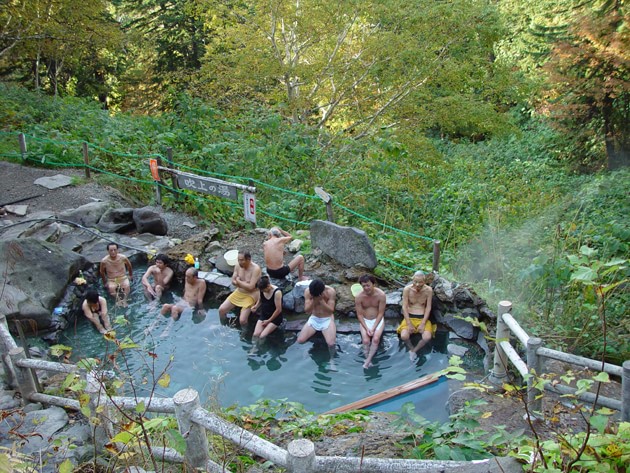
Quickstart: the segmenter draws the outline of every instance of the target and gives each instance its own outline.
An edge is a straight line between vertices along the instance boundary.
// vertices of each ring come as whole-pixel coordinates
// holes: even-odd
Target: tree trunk
[[[39,90],[40,88],[39,72],[40,58],[40,52],[38,48],[36,59],[34,62],[33,68],[34,68],[33,72],[34,76],[34,82],[35,90]]]
[[[628,112],[629,106],[626,94],[616,100],[625,102],[624,106],[614,106],[613,99],[608,93],[603,101],[602,112],[604,123],[605,140],[607,159],[607,169],[612,170],[630,166],[630,148],[629,137],[630,129]]]

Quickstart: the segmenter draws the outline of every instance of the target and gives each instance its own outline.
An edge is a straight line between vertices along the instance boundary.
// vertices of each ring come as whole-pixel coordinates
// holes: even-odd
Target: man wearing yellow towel
[[[431,312],[433,289],[429,286],[425,284],[425,276],[423,272],[417,271],[414,275],[412,283],[406,286],[403,291],[402,302],[402,308],[403,320],[397,330],[397,332],[408,347],[409,351],[410,360],[413,361],[417,359],[417,352],[432,339],[437,328],[428,320]],[[421,340],[414,346],[410,339],[411,335],[415,333],[421,334]]]
[[[219,309],[220,320],[226,320],[227,313],[237,307],[241,307],[239,321],[242,326],[246,325],[251,312],[251,308],[257,302],[259,295],[257,284],[261,276],[261,270],[260,266],[251,260],[251,255],[249,251],[239,251],[237,260],[232,278],[232,283],[236,288],[221,305]]]

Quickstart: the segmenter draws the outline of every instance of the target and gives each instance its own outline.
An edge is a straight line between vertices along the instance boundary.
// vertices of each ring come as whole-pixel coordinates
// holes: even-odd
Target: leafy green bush
[[[369,419],[369,412],[360,410],[343,413],[318,415],[305,409],[301,403],[287,401],[286,399],[274,400],[264,399],[248,406],[226,408],[225,413],[227,420],[238,424],[248,430],[255,432],[263,437],[289,433],[295,438],[305,438],[316,439],[326,435],[339,434],[349,432],[360,432],[363,428],[361,424]]]
[[[477,419],[484,414],[480,408],[488,403],[481,400],[467,401],[464,407],[457,413],[450,416],[449,421],[443,423],[431,422],[415,412],[415,405],[410,402],[404,404],[401,409],[399,419],[394,422],[397,427],[410,433],[404,443],[409,448],[407,453],[410,458],[464,461],[468,461],[506,455],[511,452],[515,452],[521,445],[525,445],[527,440],[522,431],[508,432],[504,426],[495,426],[493,432],[486,432],[480,429],[480,424]]]

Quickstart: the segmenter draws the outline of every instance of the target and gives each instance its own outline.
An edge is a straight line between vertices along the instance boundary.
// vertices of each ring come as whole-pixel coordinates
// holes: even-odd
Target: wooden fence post
[[[622,365],[623,370],[622,379],[622,401],[621,420],[626,422],[630,422],[630,360],[626,360]]]
[[[293,473],[311,473],[315,472],[316,461],[315,448],[313,442],[307,439],[298,439],[290,442],[287,448],[287,471]]]
[[[31,402],[30,400],[32,395],[37,392],[35,383],[30,369],[18,366],[18,361],[26,359],[24,348],[18,347],[10,350],[9,354],[13,366],[15,370],[16,380],[18,388],[22,396],[22,404],[25,405]]]
[[[179,190],[179,185],[177,181],[177,177],[175,173],[170,173],[171,182],[173,190],[172,192],[177,202],[180,198],[180,194],[176,191]],[[166,151],[166,157],[167,161],[166,165],[169,169],[173,169],[173,151],[172,147],[168,147]]]
[[[160,181],[155,181],[156,191],[156,202],[158,206],[161,206],[162,201],[161,196],[161,188]],[[156,159],[158,167],[159,168],[162,164],[161,159],[162,158],[158,157]]]
[[[83,151],[83,155],[85,167],[84,168],[86,179],[90,179],[91,177],[89,165],[89,164],[88,143],[84,141],[82,144]]]
[[[325,202],[326,206],[327,216],[327,220],[330,222],[335,223],[332,206],[332,196],[326,192],[323,188],[319,187],[314,188],[316,194]]]
[[[543,344],[542,339],[537,337],[530,337],[527,342],[526,352],[527,360],[527,365],[530,376],[527,381],[528,388],[527,392],[528,406],[528,410],[541,418],[545,416],[542,409],[542,391],[534,387],[537,381],[537,378],[541,376],[542,372],[542,359],[538,356],[537,351]]]
[[[433,252],[432,271],[437,272],[439,272],[440,252],[440,247],[441,241],[439,240],[434,240],[433,243]]]
[[[17,347],[17,345],[14,340],[9,331],[5,313],[4,315],[0,313],[0,353],[6,377],[7,385],[14,389],[17,385],[17,379],[14,368],[11,362],[11,359],[9,355],[10,350]]]
[[[21,156],[23,161],[26,160],[27,152],[27,148],[25,136],[22,132],[18,135],[18,139],[20,150]]]
[[[93,426],[94,430],[93,434],[96,446],[101,450],[114,436],[113,425],[111,419],[109,407],[107,404],[107,395],[103,386],[99,381],[95,372],[91,371],[86,373],[82,372],[87,382],[85,392],[89,395],[90,401],[90,409],[94,417],[99,420],[98,424]]]
[[[194,469],[201,468],[205,471],[209,459],[208,442],[205,428],[191,421],[191,414],[200,407],[199,395],[195,389],[184,389],[177,392],[173,398],[177,420],[180,432],[186,440],[185,462]]]
[[[29,347],[28,342],[25,335],[21,324],[22,320],[15,320],[14,322],[23,348],[24,348],[25,357],[30,359]],[[31,373],[35,384],[36,392],[41,392],[41,386],[38,379],[36,369],[30,368]]]
[[[503,314],[510,313],[512,308],[512,303],[508,301],[499,301],[497,323],[495,339],[495,347],[493,367],[488,378],[489,382],[500,388],[502,385],[504,380],[507,376],[507,367],[508,359],[506,354],[500,346],[500,341],[509,339],[509,328],[503,319]]]

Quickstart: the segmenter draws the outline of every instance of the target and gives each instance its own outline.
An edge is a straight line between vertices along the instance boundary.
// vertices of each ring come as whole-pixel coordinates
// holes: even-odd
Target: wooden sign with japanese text
[[[180,188],[183,189],[191,190],[213,195],[234,200],[238,200],[237,193],[237,188],[227,184],[219,183],[211,179],[196,176],[186,175],[181,175],[177,174],[177,182]]]

